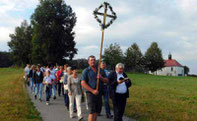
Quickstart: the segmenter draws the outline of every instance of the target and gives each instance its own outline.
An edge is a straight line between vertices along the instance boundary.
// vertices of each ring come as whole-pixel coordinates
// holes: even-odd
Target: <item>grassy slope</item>
[[[40,116],[39,117],[39,112],[36,110],[27,94],[24,82],[22,78],[23,74],[22,76],[23,70],[21,69],[16,69],[10,68],[2,69],[1,67],[0,72],[0,120],[3,121],[1,120],[20,121],[25,121],[27,120],[38,121],[42,120]]]
[[[130,88],[130,97],[127,104],[126,110],[126,114],[137,119],[139,119],[142,121],[196,121],[197,119],[197,78],[187,77],[178,77],[156,76],[150,75],[136,74],[129,74],[129,76],[133,81],[132,80],[133,84],[132,88]]]

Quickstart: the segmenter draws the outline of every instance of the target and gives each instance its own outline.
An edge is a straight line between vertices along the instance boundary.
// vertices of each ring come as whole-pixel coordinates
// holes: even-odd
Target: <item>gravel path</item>
[[[36,100],[34,99],[34,95],[31,93],[29,88],[27,86],[27,90],[30,97],[32,101],[37,109],[41,114],[41,116],[43,119],[43,121],[77,121],[77,115],[78,114],[74,113],[75,118],[71,119],[69,117],[69,113],[64,105],[64,99],[61,95],[61,97],[58,97],[58,95],[56,100],[51,99],[50,101],[50,105],[48,106],[46,105],[45,98],[45,92],[43,95],[43,100],[41,103],[38,99]],[[107,119],[105,115],[105,111],[104,106],[101,113],[101,114],[102,115],[97,118],[97,121],[113,121],[113,119]],[[87,121],[88,113],[86,109],[85,108],[85,103],[82,103],[82,112],[84,117],[83,121]],[[136,121],[127,117],[124,117],[123,121]]]

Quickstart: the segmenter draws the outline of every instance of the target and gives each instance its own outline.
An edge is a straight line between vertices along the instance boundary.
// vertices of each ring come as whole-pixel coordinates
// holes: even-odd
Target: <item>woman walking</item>
[[[30,83],[30,88],[33,94],[35,93],[34,80],[36,79],[34,77],[36,70],[34,65],[32,65],[29,73]]]
[[[77,69],[76,67],[72,67],[72,75],[68,77],[68,86],[69,100],[69,104],[70,118],[73,118],[73,109],[74,99],[76,100],[77,110],[77,112],[78,120],[81,121],[83,118],[81,110],[81,105],[82,91],[80,79],[78,76]]]
[[[40,68],[41,67],[37,66],[36,71],[34,76],[35,78],[34,86],[36,87],[35,98],[36,100],[37,98],[38,92],[39,94],[39,100],[42,101],[42,96],[43,82],[43,74],[40,70]]]

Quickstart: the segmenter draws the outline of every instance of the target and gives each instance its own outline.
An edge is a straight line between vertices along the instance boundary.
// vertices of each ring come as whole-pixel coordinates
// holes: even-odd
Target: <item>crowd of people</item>
[[[106,63],[102,60],[100,67],[100,74],[98,74],[98,70],[96,66],[96,60],[95,56],[89,56],[88,61],[89,67],[85,68],[82,72],[81,76],[79,76],[77,66],[70,66],[66,64],[63,66],[55,66],[51,65],[46,67],[39,65],[31,65],[31,67],[28,63],[24,70],[25,74],[24,77],[31,90],[32,94],[34,94],[35,100],[42,102],[42,95],[44,91],[46,95],[46,105],[50,105],[50,98],[56,100],[57,96],[56,95],[56,90],[59,97],[62,96],[64,97],[64,103],[66,107],[70,114],[70,118],[74,118],[73,115],[74,112],[77,112],[78,120],[80,121],[83,119],[81,103],[82,101],[82,97],[84,97],[87,111],[89,112],[88,121],[96,121],[101,112],[102,108],[102,100],[104,100],[104,103],[106,115],[107,118],[114,118],[114,121],[122,121],[122,119],[126,105],[126,101],[129,96],[129,92],[128,88],[132,85],[131,81],[128,77],[124,71],[124,64],[120,63],[117,64],[114,71],[109,72],[106,68]],[[110,97],[112,99],[113,105],[114,116],[111,114],[109,102]],[[96,89],[97,85],[97,79],[99,79],[98,89]]]

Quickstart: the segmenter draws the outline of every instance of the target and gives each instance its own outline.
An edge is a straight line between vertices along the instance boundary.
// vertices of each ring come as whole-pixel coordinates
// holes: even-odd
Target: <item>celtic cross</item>
[[[113,10],[110,4],[106,2],[105,2],[97,8],[95,10],[93,13],[95,17],[95,18],[99,23],[102,29],[102,36],[101,41],[100,52],[100,56],[98,68],[98,75],[100,75],[100,69],[102,57],[103,42],[104,38],[104,29],[108,28],[113,22],[117,17],[115,12]],[[99,78],[97,78],[97,84],[96,88],[98,91],[99,85]],[[102,21],[98,18],[98,14],[99,15],[103,17],[103,21]],[[112,19],[107,23],[106,22],[106,18],[108,17]],[[102,8],[104,8],[104,13],[99,12],[99,10]],[[110,10],[112,15],[108,14],[107,13],[108,9]]]

